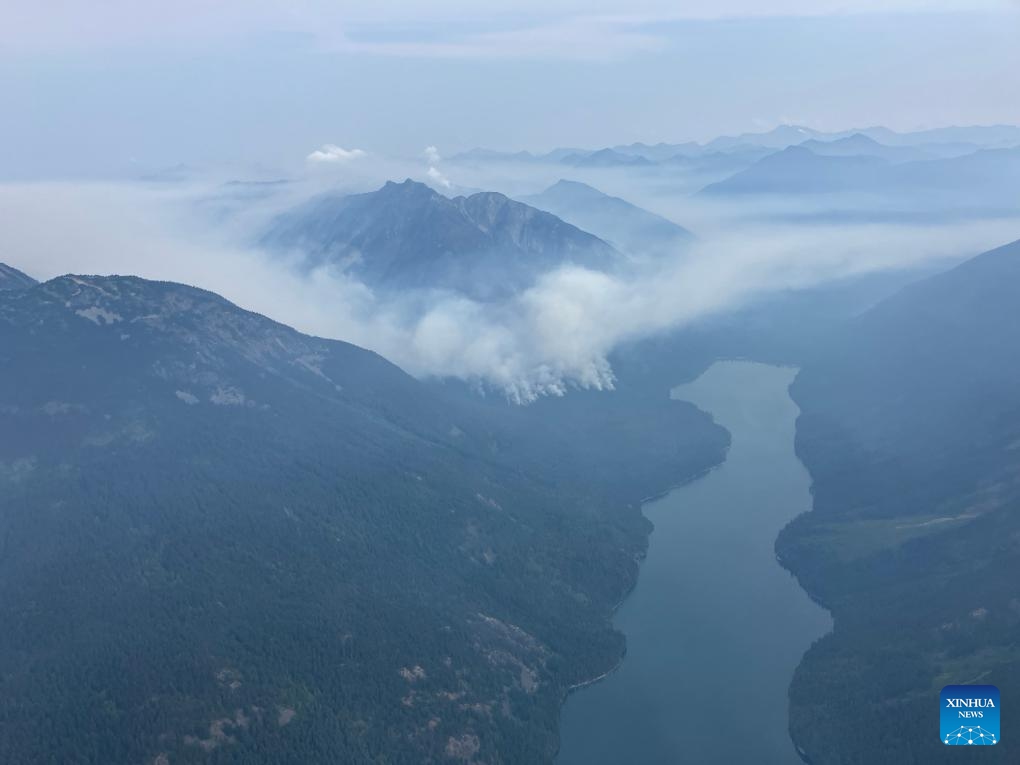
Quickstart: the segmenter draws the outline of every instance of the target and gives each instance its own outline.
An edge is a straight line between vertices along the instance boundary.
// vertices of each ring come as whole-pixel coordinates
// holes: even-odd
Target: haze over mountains
[[[828,217],[834,220],[932,220],[932,210],[944,215],[979,217],[992,211],[997,217],[1015,208],[1020,130],[1010,125],[945,128],[903,134],[879,127],[833,132],[783,124],[772,131],[717,138],[704,143],[623,144],[595,150],[563,149],[544,155],[475,151],[453,158],[469,171],[487,168],[497,174],[511,168],[551,177],[555,165],[568,164],[576,180],[600,187],[625,177],[635,179],[646,175],[645,184],[675,189],[675,193],[688,194],[704,191],[707,198],[741,194],[778,196],[827,194]]]
[[[690,231],[667,219],[642,209],[622,199],[605,194],[593,187],[583,183],[562,179],[539,194],[522,197],[521,201],[554,214],[563,219],[597,235],[623,251],[637,255],[652,253],[661,254],[680,251],[694,239]]]
[[[648,144],[638,143],[588,150],[574,148],[554,150],[544,155],[527,152],[502,152],[489,149],[476,149],[453,156],[453,161],[494,161],[559,162],[576,166],[587,157],[596,165],[648,165],[685,157],[690,158],[714,154],[737,153],[752,149],[779,151],[794,146],[807,144],[810,149],[822,144],[833,144],[846,150],[856,144],[859,149],[884,152],[896,157],[950,157],[973,152],[983,148],[1007,148],[1020,145],[1020,128],[1011,125],[940,128],[902,133],[879,127],[830,132],[794,125],[781,125],[769,131],[718,137],[704,143],[693,142]],[[897,154],[889,152],[890,148],[910,149]]]
[[[854,153],[825,151],[821,153],[805,145],[798,145],[768,156],[730,178],[706,187],[706,194],[791,194],[865,192],[885,194],[901,191],[953,193],[964,198],[977,195],[986,200],[1002,195],[1013,195],[1020,187],[1020,148],[986,149],[953,158],[889,162],[887,157],[867,146],[860,146]]]
[[[928,696],[944,677],[965,682],[990,671],[1005,690],[1020,683],[1012,642],[1016,629],[1016,441],[1020,439],[1016,244],[951,267],[1020,228],[1011,128],[965,129],[907,136],[874,130],[826,134],[794,127],[701,144],[618,145],[599,152],[564,148],[548,159],[488,155],[446,163],[431,155],[412,181],[379,183],[394,167],[366,155],[280,183],[218,183],[212,229],[235,249],[196,251],[145,228],[120,240],[106,234],[150,217],[123,205],[104,218],[53,188],[38,210],[6,203],[4,249],[48,278],[62,262],[95,263],[94,271],[172,275],[176,282],[121,276],[61,276],[44,282],[0,264],[0,467],[0,760],[5,762],[284,763],[552,763],[558,747],[558,715],[567,690],[609,671],[625,652],[612,612],[634,584],[650,530],[639,503],[724,461],[729,436],[704,413],[667,395],[718,359],[739,357],[797,367],[798,450],[815,483],[815,511],[790,524],[775,545],[783,564],[835,615],[836,630],[807,653],[791,689],[791,735],[813,763],[935,761],[945,755],[930,734]],[[167,183],[155,192],[173,200],[176,224],[193,214],[191,189]],[[874,695],[903,712],[896,734],[855,735],[883,722]],[[237,302],[313,330],[305,333],[238,307]],[[827,220],[831,211],[860,213],[860,220]],[[414,378],[390,361],[417,360]],[[179,282],[213,286],[236,301]],[[455,188],[500,189],[450,197]]]
[[[570,154],[559,161],[563,164],[579,168],[638,167],[648,166],[653,164],[641,155],[631,155],[619,152],[613,149],[607,148],[589,153]]]
[[[1020,763],[1020,52],[1020,0],[547,0],[116,2],[7,3],[0,18],[0,757],[2,765],[786,765],[1013,765]],[[935,736],[946,683],[996,685],[1004,702],[1002,732]],[[945,746],[954,741],[993,744],[971,757]]]
[[[929,154],[922,149],[911,146],[904,146],[900,147],[883,144],[861,133],[857,133],[845,138],[829,141],[814,139],[808,140],[798,145],[802,148],[806,149],[819,156],[853,156],[876,157],[893,162],[902,162],[934,158],[938,155]]]

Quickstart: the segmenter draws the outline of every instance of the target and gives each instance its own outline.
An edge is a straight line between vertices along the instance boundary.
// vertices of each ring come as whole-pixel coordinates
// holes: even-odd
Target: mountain
[[[481,300],[503,297],[530,284],[541,273],[570,262],[601,270],[612,268],[620,256],[609,244],[549,214],[490,191],[449,199],[423,184],[408,180],[400,184],[389,182],[376,192],[346,196],[331,194],[319,196],[276,219],[262,241],[269,248],[302,250],[309,268],[329,262],[343,267],[372,286],[397,289],[430,288],[454,289]]]
[[[858,134],[863,135],[887,146],[910,146],[923,148],[933,154],[941,154],[937,147],[970,146],[975,150],[981,148],[1005,148],[1020,145],[1020,127],[1009,125],[947,127],[901,133],[879,126],[846,131],[827,132],[796,125],[780,125],[772,130],[758,133],[746,133],[735,136],[721,136],[704,145],[705,151],[729,150],[738,145],[743,144],[776,149],[783,149],[812,140],[831,142],[848,138]]]
[[[933,195],[939,195],[957,209],[970,207],[1000,210],[1009,208],[1020,189],[1020,148],[982,150],[960,157],[891,163],[882,158],[869,156],[821,156],[802,144],[768,156],[723,181],[708,185],[702,192],[709,195],[831,193],[859,192],[900,195],[908,193],[921,196],[930,211]]]
[[[551,400],[542,411],[480,403],[413,379],[377,355],[346,343],[309,337],[197,288],[126,277],[66,276],[0,297],[0,478],[0,762],[186,763],[552,762],[559,708],[569,686],[606,672],[622,656],[623,640],[609,625],[614,607],[633,584],[648,530],[637,499],[694,475],[722,459],[726,435],[699,411],[661,398],[636,419],[607,420],[578,406],[565,419]]]
[[[1008,698],[1020,692],[1020,654],[1015,643],[1020,625],[1020,481],[1017,452],[1020,441],[1020,329],[1020,241],[979,256],[951,270],[908,286],[850,323],[806,363],[791,390],[801,410],[796,449],[813,477],[814,509],[784,529],[776,551],[809,592],[834,612],[835,630],[810,649],[797,672],[790,690],[792,735],[812,763],[950,762],[946,748],[931,735],[941,686],[979,682],[997,685]],[[988,756],[996,763],[1017,761],[1017,743],[1005,742]],[[1006,730],[1020,722],[1020,711],[1009,707],[1002,711]]]
[[[727,151],[743,146],[751,146],[775,149],[783,149],[800,144],[809,139],[833,139],[845,137],[848,133],[826,133],[803,126],[791,125],[781,125],[769,131],[756,133],[746,133],[735,136],[722,136],[714,139],[704,145],[705,152]]]
[[[702,193],[712,195],[757,194],[793,194],[854,191],[876,188],[881,182],[887,162],[877,157],[855,156],[821,156],[802,146],[793,146],[765,157],[727,179],[707,186]]]
[[[519,162],[532,163],[543,159],[527,151],[508,152],[479,148],[476,148],[457,154],[449,159],[453,162],[475,163],[496,162]]]
[[[540,194],[524,197],[521,201],[554,214],[563,219],[595,234],[625,252],[636,254],[667,254],[683,248],[693,240],[693,235],[681,226],[619,198],[608,195],[588,185],[575,181],[561,180]]]
[[[562,157],[559,161],[563,164],[578,168],[644,167],[655,164],[641,155],[625,154],[610,148],[606,148],[597,151],[576,153]]]
[[[3,263],[0,263],[0,291],[17,290],[26,289],[36,284],[36,280],[16,269]]]
[[[1004,204],[1002,198],[1014,197],[1020,190],[1020,147],[997,149],[987,149],[962,156],[926,162],[912,162],[897,166],[890,173],[889,183],[896,186],[929,189],[945,192],[963,192],[968,195],[984,197],[990,203]]]
[[[653,145],[637,142],[626,145],[618,145],[609,148],[617,153],[646,159],[652,162],[659,162],[678,155],[684,155],[697,156],[704,152],[701,145],[693,141],[677,144],[671,144],[663,142]]]
[[[862,154],[883,157],[895,162],[918,160],[936,157],[948,158],[972,153],[982,149],[1008,148],[1020,146],[1020,127],[1008,125],[944,127],[902,133],[880,126],[833,132],[821,131],[799,125],[781,125],[769,131],[718,137],[703,144],[692,141],[675,144],[666,143],[648,144],[640,142],[616,145],[599,151],[593,151],[576,148],[558,148],[544,155],[535,155],[527,151],[503,152],[478,148],[453,156],[450,161],[483,162],[565,162],[573,165],[595,155],[599,155],[590,166],[618,166],[627,164],[627,157],[657,163],[676,157],[693,158],[708,154],[767,149],[774,151],[805,144],[816,153],[822,144],[833,146],[830,155],[847,156]],[[886,148],[880,150],[862,142],[861,138],[869,139]],[[836,145],[847,141],[850,151],[842,152]],[[907,149],[911,151],[894,152],[890,149]],[[858,149],[869,149],[853,151],[855,142]]]
[[[884,144],[895,146],[917,146],[926,147],[944,145],[969,145],[979,148],[1005,148],[1020,145],[1020,127],[1012,125],[992,125],[990,126],[953,126],[901,133],[882,127],[873,127],[858,131]]]
[[[876,157],[892,162],[899,162],[918,161],[935,158],[936,155],[930,155],[921,149],[909,146],[887,146],[861,133],[856,133],[851,136],[833,141],[823,141],[816,139],[811,139],[800,144],[800,146],[819,156],[859,156]]]
[[[728,151],[716,151],[696,156],[678,154],[660,163],[663,177],[667,179],[670,186],[681,193],[696,193],[707,185],[724,180],[749,167],[762,158],[775,152],[770,149],[744,146]]]

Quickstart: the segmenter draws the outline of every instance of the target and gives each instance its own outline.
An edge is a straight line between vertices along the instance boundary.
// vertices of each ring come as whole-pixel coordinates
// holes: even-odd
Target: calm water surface
[[[732,445],[725,463],[708,475],[643,508],[655,527],[636,589],[618,611],[614,624],[627,636],[628,654],[619,669],[604,680],[571,694],[563,710],[560,765],[772,764],[799,763],[788,734],[788,685],[803,652],[832,626],[828,613],[813,603],[776,561],[773,546],[778,532],[790,519],[810,508],[809,475],[794,454],[794,428],[798,410],[786,392],[796,370],[746,362],[719,362],[694,382],[674,389],[673,397],[696,403],[732,434]]]

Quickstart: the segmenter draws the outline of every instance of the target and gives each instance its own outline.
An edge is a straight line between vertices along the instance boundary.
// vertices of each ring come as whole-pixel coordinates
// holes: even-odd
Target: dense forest
[[[960,756],[938,740],[938,694],[944,684],[997,684],[1006,700],[1020,692],[1020,592],[1020,475],[1016,453],[1020,442],[1020,302],[1020,242],[974,258],[952,270],[911,285],[853,321],[804,367],[791,390],[801,409],[796,447],[814,479],[814,511],[798,518],[781,534],[776,550],[807,590],[833,612],[836,628],[807,653],[791,686],[791,731],[812,763],[927,763],[955,761]],[[1017,762],[1020,750],[1010,734],[1020,721],[1016,705],[1004,703],[1002,744],[981,754],[982,762]]]
[[[637,501],[720,461],[728,436],[695,408],[663,397],[632,409],[592,405],[592,393],[523,409],[465,396],[453,386],[419,383],[376,355],[343,343],[307,337],[200,290],[126,277],[64,277],[0,296],[0,645],[0,762],[56,764],[549,762],[556,748],[558,709],[568,688],[604,671],[620,658],[624,641],[608,622],[613,608],[633,584],[649,530]]]

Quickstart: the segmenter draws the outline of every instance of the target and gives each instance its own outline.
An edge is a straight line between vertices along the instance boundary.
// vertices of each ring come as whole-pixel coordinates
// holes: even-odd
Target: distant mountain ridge
[[[911,146],[891,146],[881,143],[862,133],[856,133],[850,136],[832,141],[824,141],[816,139],[811,139],[800,144],[801,148],[807,149],[820,156],[868,156],[880,158],[892,162],[916,161],[936,158],[937,155],[927,153],[922,149]]]
[[[605,148],[598,151],[572,154],[561,159],[562,164],[580,168],[644,167],[655,164],[644,156],[628,154],[609,148]]]
[[[880,172],[889,165],[883,158],[868,156],[836,156],[820,155],[801,145],[796,145],[767,156],[729,178],[707,186],[701,193],[708,195],[807,193],[856,190],[871,187],[880,182]]]
[[[526,205],[492,191],[449,199],[423,184],[406,179],[403,183],[388,182],[378,191],[347,196],[330,194],[315,198],[276,219],[263,238],[263,244],[277,249],[295,249],[305,253],[310,267],[326,263],[340,265],[371,285],[386,288],[451,288],[482,300],[504,297],[527,286],[542,272],[570,263],[602,270],[612,269],[620,256],[609,244],[547,212]]]
[[[561,179],[541,193],[520,198],[523,202],[551,213],[599,236],[625,252],[633,254],[663,254],[676,253],[695,239],[687,229],[663,217],[650,212],[617,197],[608,195],[589,185],[575,181]]]
[[[453,156],[454,161],[489,161],[549,163],[562,162],[583,167],[586,158],[590,158],[590,167],[623,166],[629,163],[626,158],[646,160],[649,165],[677,159],[740,151],[768,149],[778,151],[812,141],[810,148],[816,144],[841,142],[861,136],[889,148],[913,149],[931,157],[953,157],[984,149],[1009,148],[1020,145],[1020,126],[1006,125],[944,127],[907,132],[899,132],[880,126],[834,131],[824,131],[798,125],[781,125],[767,131],[720,136],[704,142],[689,141],[678,143],[661,142],[653,145],[639,142],[616,145],[599,149],[562,148],[543,154],[528,152],[503,152],[486,149],[475,149]],[[902,152],[895,156],[897,161],[922,158],[913,152]],[[876,153],[873,146],[869,153]]]
[[[892,163],[882,157],[856,154],[850,156],[819,154],[804,145],[798,145],[770,155],[726,179],[705,187],[702,193],[709,195],[833,193],[863,191],[882,193],[910,190],[989,198],[1006,197],[1020,190],[1020,148],[985,149],[961,156]]]

